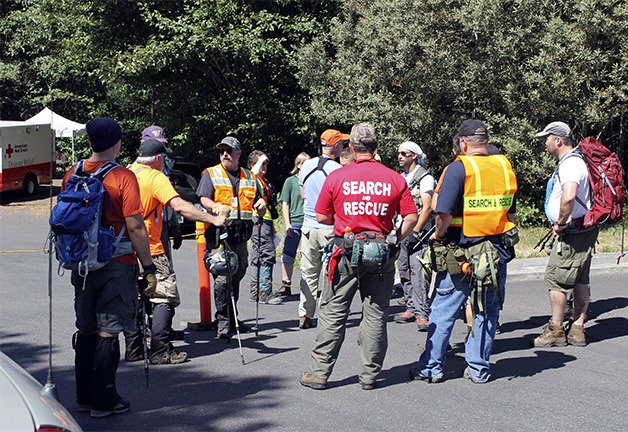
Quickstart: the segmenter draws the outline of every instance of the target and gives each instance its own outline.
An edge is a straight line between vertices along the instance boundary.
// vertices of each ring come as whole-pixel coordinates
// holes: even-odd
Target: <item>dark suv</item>
[[[200,201],[196,195],[196,191],[201,177],[201,169],[199,165],[192,162],[181,161],[177,160],[170,172],[170,180],[175,189],[184,200],[200,205]],[[186,234],[195,232],[195,222],[180,217],[180,225],[182,233]]]

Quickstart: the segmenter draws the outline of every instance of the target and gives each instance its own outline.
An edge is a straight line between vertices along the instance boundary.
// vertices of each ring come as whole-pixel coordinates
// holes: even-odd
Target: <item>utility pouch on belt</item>
[[[465,249],[466,258],[471,265],[473,278],[477,280],[477,283],[485,286],[490,285],[497,287],[497,270],[499,262],[499,255],[497,251],[490,241],[486,240],[478,244]]]
[[[438,272],[447,271],[452,275],[461,274],[460,264],[466,260],[464,249],[460,248],[457,244],[453,243],[446,245],[441,242],[435,242],[431,244],[432,266],[433,269]]]
[[[389,246],[386,242],[386,238],[384,234],[377,232],[364,232],[356,234],[351,251],[351,266],[356,267],[361,264],[367,267],[376,267],[385,264],[389,258]]]
[[[512,229],[506,232],[501,235],[501,240],[502,244],[506,247],[512,247],[518,243],[519,241],[518,227],[513,227]]]

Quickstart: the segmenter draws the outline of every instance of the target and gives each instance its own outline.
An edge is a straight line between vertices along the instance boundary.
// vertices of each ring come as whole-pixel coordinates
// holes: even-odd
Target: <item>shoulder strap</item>
[[[317,171],[319,171],[323,172],[323,173],[326,178],[328,174],[325,172],[323,168],[326,163],[331,159],[324,157],[320,156],[318,162],[317,167],[313,170],[309,172],[306,176],[303,181],[304,186],[306,182],[309,177]]]
[[[419,185],[422,179],[426,176],[430,174],[425,168],[420,165],[419,165],[417,170],[412,179],[410,183],[410,190],[414,187]]]
[[[584,157],[580,149],[577,147],[562,157],[559,161],[555,171],[556,179],[557,177],[560,185],[562,183],[560,179],[559,170],[560,165],[566,160],[571,157],[574,156],[581,158],[585,163],[587,171],[587,175],[589,178],[589,183],[591,186],[591,181],[588,169],[588,166]],[[576,195],[575,199],[581,207],[587,210],[587,205]],[[593,199],[593,195],[591,190],[591,199]]]
[[[116,162],[112,161],[108,161],[102,165],[95,173],[91,174],[91,178],[92,177],[96,178],[102,182],[107,175],[115,168],[119,166]]]

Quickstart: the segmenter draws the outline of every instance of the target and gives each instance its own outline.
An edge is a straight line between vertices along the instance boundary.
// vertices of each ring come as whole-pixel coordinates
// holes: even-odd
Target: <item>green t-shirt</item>
[[[303,214],[303,201],[300,190],[298,178],[295,174],[286,179],[283,185],[280,197],[281,201],[288,203],[289,209],[290,223],[293,225],[302,225],[304,217]]]

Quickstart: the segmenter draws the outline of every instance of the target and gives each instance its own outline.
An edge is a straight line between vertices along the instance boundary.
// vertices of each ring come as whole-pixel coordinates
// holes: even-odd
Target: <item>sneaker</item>
[[[540,347],[544,348],[549,347],[563,347],[567,345],[567,341],[566,337],[565,332],[562,326],[555,326],[551,320],[546,326],[542,334],[534,339],[533,346],[536,347]]]
[[[160,355],[155,356],[150,359],[150,363],[154,365],[165,364],[179,364],[184,362],[187,358],[187,353],[175,351],[170,351]]]
[[[271,293],[271,294],[262,293],[260,296],[260,303],[264,304],[273,305],[279,305],[283,303],[282,299],[280,297],[276,296]]]
[[[470,375],[468,368],[465,368],[464,372],[463,373],[463,378],[467,379],[474,383],[478,384],[482,384],[486,382],[487,381],[477,381],[473,379]]]
[[[302,329],[308,329],[314,326],[313,325],[311,318],[304,316],[299,318],[299,328]]]
[[[91,411],[91,407],[90,404],[78,404],[77,407],[78,412],[89,412]]]
[[[372,390],[376,388],[375,382],[369,383],[360,382],[361,389],[364,390]]]
[[[395,315],[394,320],[397,323],[405,323],[414,321],[416,319],[414,313],[411,311],[405,311],[407,312],[400,313]]]
[[[411,368],[409,371],[409,376],[411,380],[418,380],[425,381],[429,383],[437,383],[441,382],[443,378],[442,376],[436,377],[430,377],[424,376],[419,373],[418,368],[414,367],[416,368]]]
[[[418,327],[418,331],[423,332],[428,331],[429,326],[429,322],[427,318],[424,318],[420,317],[416,319]]]
[[[327,380],[320,378],[309,372],[302,372],[300,376],[299,382],[304,386],[314,389],[318,390],[322,390],[326,389]]]
[[[278,289],[277,293],[278,295],[288,297],[286,296],[291,296],[291,281],[287,280],[282,280],[282,284],[280,288]]]
[[[101,418],[109,416],[113,414],[120,414],[128,412],[130,409],[130,402],[129,402],[121,398],[120,399],[116,406],[109,410],[103,410],[91,409],[90,414],[91,418]]]
[[[584,329],[583,325],[572,324],[567,336],[567,344],[574,346],[582,347],[586,346],[586,338]]]

